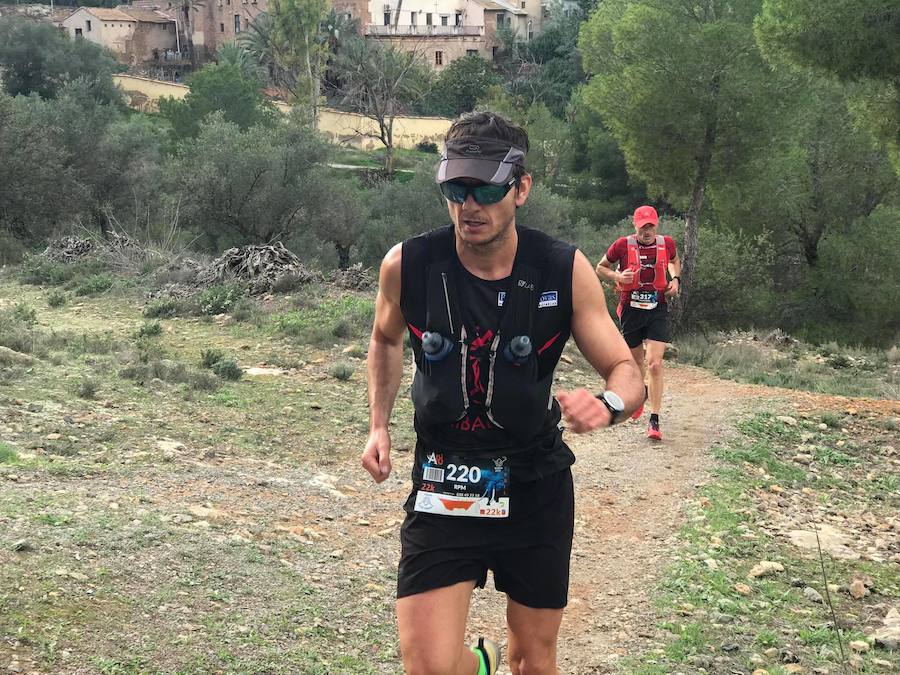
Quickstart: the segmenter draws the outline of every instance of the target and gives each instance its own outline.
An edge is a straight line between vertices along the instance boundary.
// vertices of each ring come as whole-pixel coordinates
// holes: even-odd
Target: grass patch
[[[7,443],[0,441],[0,465],[7,464],[16,464],[19,459],[17,451],[14,447]]]
[[[114,285],[115,281],[113,277],[107,274],[96,274],[86,278],[75,286],[74,291],[76,296],[88,296],[100,294],[108,290]]]
[[[821,347],[785,340],[782,334],[728,333],[711,337],[699,335],[687,336],[678,339],[676,353],[672,356],[678,361],[710,370],[720,377],[750,383],[831,394],[894,399],[900,389],[900,364],[893,360],[890,352],[839,346],[833,343]]]
[[[371,299],[352,296],[345,296],[337,298],[328,298],[318,304],[274,316],[274,325],[277,331],[290,336],[298,338],[301,343],[315,345],[328,345],[339,339],[358,338],[369,333],[374,312],[374,304]]]
[[[148,337],[154,337],[162,335],[162,326],[159,321],[149,321],[143,323],[135,334],[135,338]]]
[[[172,298],[159,298],[147,304],[142,312],[143,316],[147,318],[169,318],[191,316],[196,316],[202,313],[198,298],[184,298],[180,299]]]

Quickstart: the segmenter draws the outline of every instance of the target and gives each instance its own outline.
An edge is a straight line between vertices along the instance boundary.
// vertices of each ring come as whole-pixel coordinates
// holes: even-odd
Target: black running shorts
[[[667,303],[662,303],[653,309],[647,310],[634,308],[627,305],[623,307],[620,319],[621,330],[628,347],[632,349],[641,345],[644,340],[652,340],[666,343],[670,340],[667,321]]]
[[[564,608],[567,603],[570,557],[574,525],[574,494],[571,470],[567,468],[540,480],[510,485],[510,516],[503,519],[476,518],[415,512],[409,512],[401,529],[401,557],[399,565],[397,598],[400,598],[474,579],[478,587],[485,587],[488,568],[492,571],[497,590],[505,593],[514,601],[531,608]]]

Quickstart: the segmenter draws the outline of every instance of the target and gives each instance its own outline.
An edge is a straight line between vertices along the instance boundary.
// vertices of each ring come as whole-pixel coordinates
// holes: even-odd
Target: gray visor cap
[[[505,185],[513,176],[513,170],[516,165],[524,168],[525,150],[498,139],[469,136],[452,139],[446,142],[436,177],[436,182],[441,183],[460,178],[470,178],[494,185]]]

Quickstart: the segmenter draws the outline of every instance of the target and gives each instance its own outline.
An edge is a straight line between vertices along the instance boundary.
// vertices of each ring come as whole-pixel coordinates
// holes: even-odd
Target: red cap
[[[634,213],[633,220],[635,226],[640,227],[649,224],[658,225],[658,215],[656,209],[648,205],[638,206]]]

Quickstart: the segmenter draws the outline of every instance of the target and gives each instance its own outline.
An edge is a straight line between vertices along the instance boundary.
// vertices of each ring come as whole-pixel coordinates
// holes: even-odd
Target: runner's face
[[[472,195],[468,195],[464,204],[458,204],[447,200],[449,214],[454,225],[457,238],[468,245],[483,247],[503,239],[515,225],[516,207],[524,204],[530,191],[531,177],[526,174],[520,179],[518,187],[510,190],[500,202],[488,205],[478,204]],[[482,182],[475,179],[462,178],[457,181],[469,185],[478,185]]]
[[[658,225],[648,223],[640,227],[635,226],[635,229],[637,237],[641,243],[648,244],[652,243],[655,239],[658,229]]]

